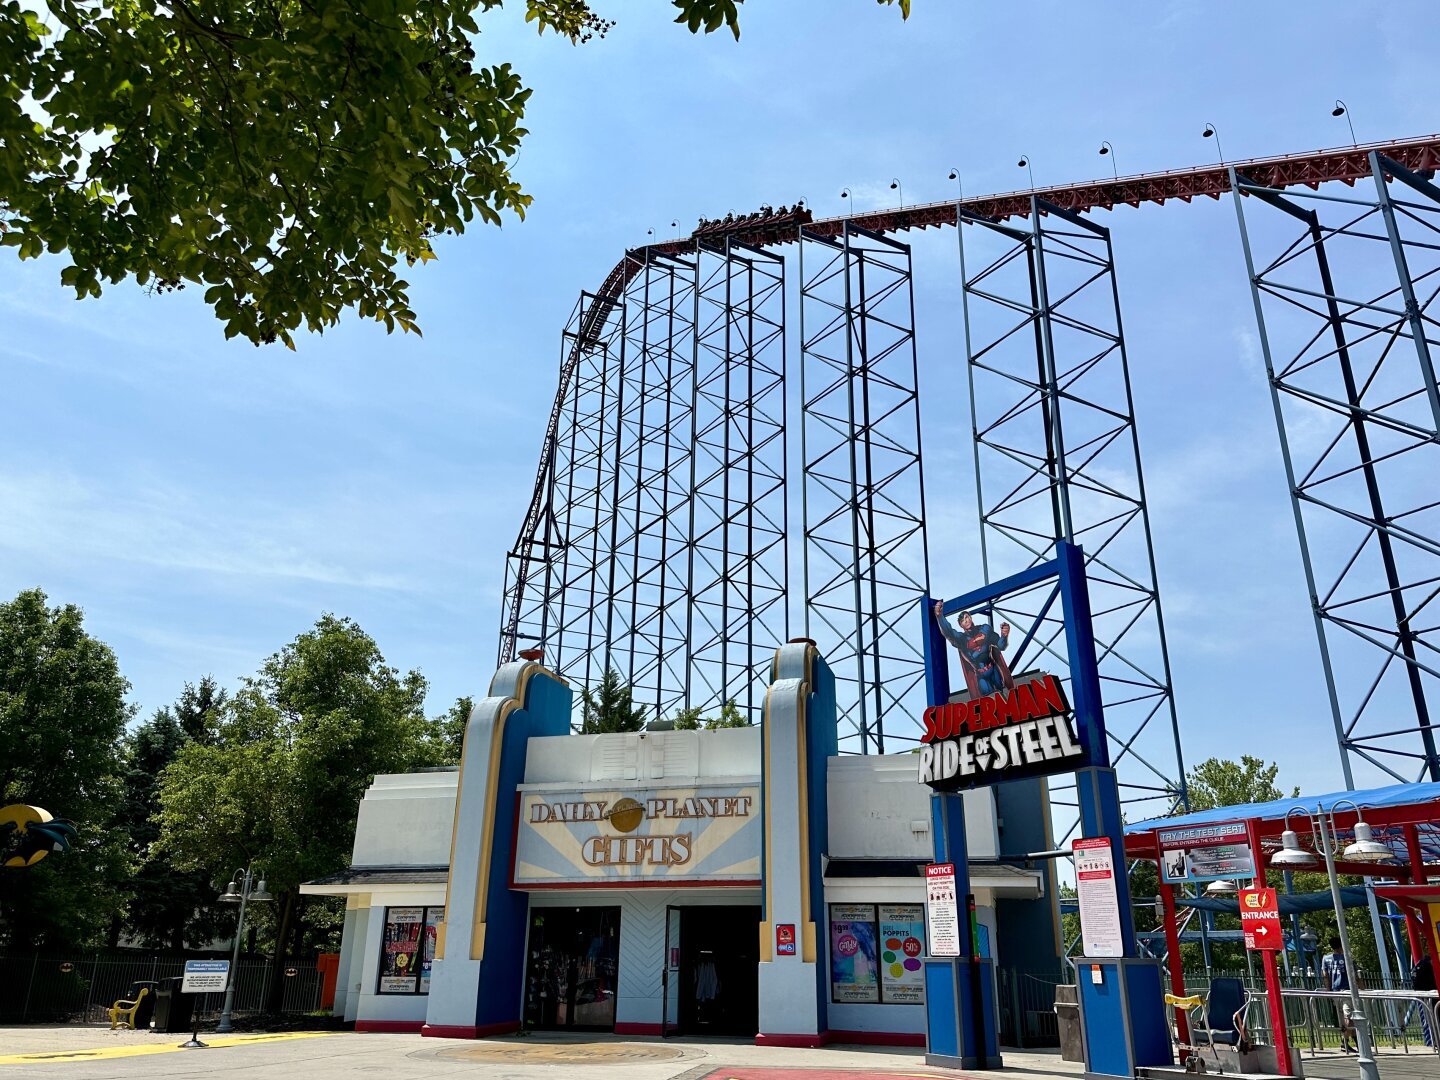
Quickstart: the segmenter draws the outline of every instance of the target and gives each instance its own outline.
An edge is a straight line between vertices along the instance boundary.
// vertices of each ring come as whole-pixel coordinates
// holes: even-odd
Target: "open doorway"
[[[679,1034],[687,1035],[754,1036],[758,1030],[758,980],[760,907],[689,906],[678,908],[679,934],[678,1006],[677,1015]]]

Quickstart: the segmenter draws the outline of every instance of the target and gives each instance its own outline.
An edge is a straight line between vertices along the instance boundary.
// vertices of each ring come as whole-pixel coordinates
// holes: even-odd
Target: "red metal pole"
[[[1159,886],[1167,951],[1166,962],[1170,977],[1171,993],[1177,996],[1185,996],[1186,992],[1173,886],[1161,880]],[[1178,1038],[1181,1043],[1190,1044],[1190,1035],[1188,1024],[1188,1015],[1184,1009],[1177,1007],[1175,1012]]]
[[[1274,950],[1260,950],[1264,970],[1277,1063],[1278,1073],[1283,1076],[1292,1076],[1291,1053],[1283,1004],[1282,990],[1278,974],[1276,956]]]
[[[1423,855],[1418,835],[1418,828],[1416,824],[1406,824],[1404,828],[1404,834],[1410,867],[1410,878],[1411,884],[1427,884],[1428,878],[1423,859]]]
[[[1274,950],[1259,950],[1265,978],[1273,1041],[1276,1052],[1278,1073],[1282,1076],[1292,1076],[1291,1055],[1281,987],[1278,975],[1276,958]],[[1257,820],[1251,819],[1246,824],[1255,867],[1253,883],[1256,888],[1269,888],[1265,854],[1263,850]]]

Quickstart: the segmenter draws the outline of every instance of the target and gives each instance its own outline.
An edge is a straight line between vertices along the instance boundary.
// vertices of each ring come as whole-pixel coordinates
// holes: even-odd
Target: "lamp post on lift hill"
[[[1373,839],[1372,828],[1361,817],[1361,809],[1350,800],[1340,800],[1327,810],[1318,802],[1314,813],[1299,805],[1286,813],[1286,828],[1282,834],[1282,849],[1271,858],[1271,867],[1294,869],[1315,866],[1315,854],[1300,847],[1297,834],[1289,828],[1289,818],[1298,812],[1310,819],[1313,834],[1323,855],[1331,889],[1347,984],[1352,1021],[1358,1046],[1357,1065],[1363,1080],[1379,1080],[1379,1071],[1374,1056],[1369,1020],[1362,1008],[1335,863],[1334,847],[1339,844],[1334,825],[1334,812],[1346,802],[1356,811],[1355,840],[1343,849],[1343,858],[1348,862],[1378,862],[1390,859],[1392,854],[1386,845]]]
[[[249,902],[273,901],[273,896],[269,893],[264,878],[257,880],[252,868],[246,868],[237,872],[236,877],[230,881],[226,890],[218,899],[225,903],[235,903],[239,904],[231,965],[226,987],[222,1011],[215,1030],[220,1034],[231,1032],[236,982],[238,977],[238,961],[243,934],[246,909]]]

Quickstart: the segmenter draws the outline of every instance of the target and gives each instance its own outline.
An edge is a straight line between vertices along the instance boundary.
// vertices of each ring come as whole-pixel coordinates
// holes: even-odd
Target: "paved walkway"
[[[475,1076],[480,1065],[487,1080],[847,1080],[919,1078],[950,1080],[963,1074],[928,1067],[917,1049],[835,1047],[817,1050],[759,1047],[740,1041],[629,1040],[610,1036],[563,1037],[550,1035],[470,1041],[426,1039],[413,1035],[296,1032],[271,1035],[201,1036],[209,1050],[178,1050],[185,1037],[72,1025],[53,1027],[0,1027],[0,1078],[112,1080],[233,1076],[247,1080],[337,1080],[367,1073],[417,1080]],[[1057,1053],[1006,1051],[1004,1073],[1031,1080],[1072,1080],[1082,1072],[1079,1065],[1060,1061]]]

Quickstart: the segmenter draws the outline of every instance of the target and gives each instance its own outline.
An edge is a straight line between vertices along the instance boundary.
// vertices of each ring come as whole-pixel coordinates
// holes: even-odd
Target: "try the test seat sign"
[[[923,714],[924,731],[918,756],[919,781],[941,791],[990,785],[1008,780],[1072,771],[1088,765],[1088,757],[1077,736],[1073,715],[1059,680],[1051,674],[1033,673],[1006,679],[1003,688],[981,696],[928,707]]]

